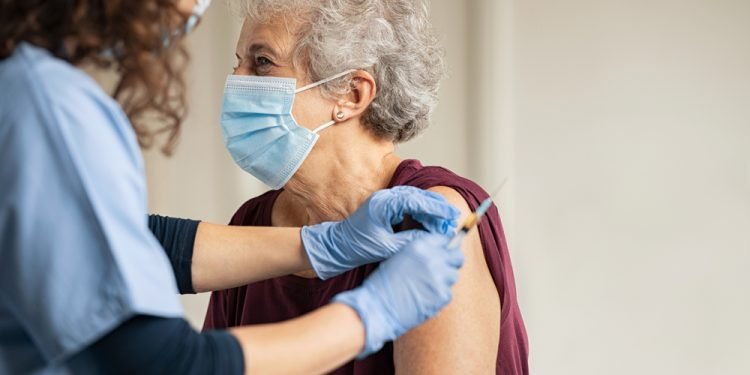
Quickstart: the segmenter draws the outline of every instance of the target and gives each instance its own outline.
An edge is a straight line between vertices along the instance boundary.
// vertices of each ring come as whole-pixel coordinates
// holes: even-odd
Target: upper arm
[[[485,261],[483,250],[477,230],[473,230],[466,238],[461,246],[465,257],[465,263],[459,273],[459,279],[454,288],[452,301],[438,315],[399,338],[394,344],[394,360],[397,373],[418,374],[494,373],[499,339],[500,311],[500,302],[496,288]],[[429,190],[442,194],[452,204],[461,210],[460,223],[472,212],[463,197],[454,190],[446,187],[436,187]]]
[[[192,270],[194,246],[195,246],[198,229],[200,222],[195,220],[170,217],[155,215],[148,215],[148,225],[151,232],[160,243],[168,257],[172,266],[172,270],[175,276],[180,294],[195,294],[196,292],[193,283]]]

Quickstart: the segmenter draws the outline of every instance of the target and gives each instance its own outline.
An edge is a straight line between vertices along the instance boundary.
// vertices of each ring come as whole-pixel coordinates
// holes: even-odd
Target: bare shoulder
[[[449,203],[453,205],[461,211],[461,215],[459,219],[459,224],[472,212],[468,204],[461,194],[454,189],[450,187],[444,186],[436,186],[429,189],[428,190],[439,194],[443,196]]]
[[[396,341],[394,349],[394,361],[398,373],[422,374],[491,373],[495,371],[500,328],[500,312],[501,308],[498,294],[485,260],[482,245],[477,231],[473,231],[464,241],[461,247],[467,261],[460,272],[459,280],[454,289],[453,299],[449,305],[434,318],[411,331]],[[439,186],[428,189],[442,195],[461,211],[460,222],[471,213],[469,206],[461,194],[449,187]]]

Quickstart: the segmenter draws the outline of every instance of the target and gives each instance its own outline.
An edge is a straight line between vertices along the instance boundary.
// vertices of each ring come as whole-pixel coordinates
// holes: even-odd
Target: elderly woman
[[[478,185],[441,167],[425,167],[417,160],[402,160],[394,153],[395,145],[412,139],[427,128],[443,72],[442,52],[432,32],[425,0],[265,0],[248,2],[245,20],[237,47],[238,63],[226,84],[222,121],[226,144],[238,165],[275,189],[242,204],[230,224],[252,226],[301,226],[346,218],[375,190],[407,184],[441,194],[466,216],[488,195]],[[461,245],[466,259],[451,302],[441,314],[369,357],[343,365],[334,374],[440,373],[457,374],[528,374],[527,357],[528,343],[517,300],[511,264],[498,212],[493,208],[484,222]],[[204,329],[276,322],[297,317],[327,303],[335,294],[358,286],[378,265],[368,265],[326,280],[314,278],[314,274],[290,275],[212,294]]]

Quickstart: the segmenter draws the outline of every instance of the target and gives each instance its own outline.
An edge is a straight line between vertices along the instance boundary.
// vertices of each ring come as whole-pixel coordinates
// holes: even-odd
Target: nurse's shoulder
[[[0,129],[15,136],[34,137],[42,144],[47,142],[63,141],[67,139],[88,135],[96,137],[108,137],[126,148],[135,161],[139,160],[137,141],[126,117],[117,103],[85,72],[65,61],[54,56],[47,50],[24,42],[19,45],[11,56],[0,62]]]

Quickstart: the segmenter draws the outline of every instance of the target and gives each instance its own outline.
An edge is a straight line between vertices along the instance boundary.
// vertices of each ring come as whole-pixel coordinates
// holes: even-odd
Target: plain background
[[[441,100],[430,129],[420,138],[398,148],[401,155],[448,167],[491,189],[506,176],[510,180],[499,201],[517,277],[519,296],[531,343],[531,369],[535,374],[750,374],[750,168],[750,2],[746,0],[523,0],[432,1],[433,21],[447,51],[449,74],[441,89]],[[193,58],[189,76],[191,109],[176,156],[166,159],[155,151],[146,152],[151,212],[225,223],[241,203],[266,189],[234,165],[222,144],[218,120],[223,84],[234,63],[234,48],[241,20],[219,0],[189,40]],[[189,320],[200,327],[208,295],[183,297]]]

